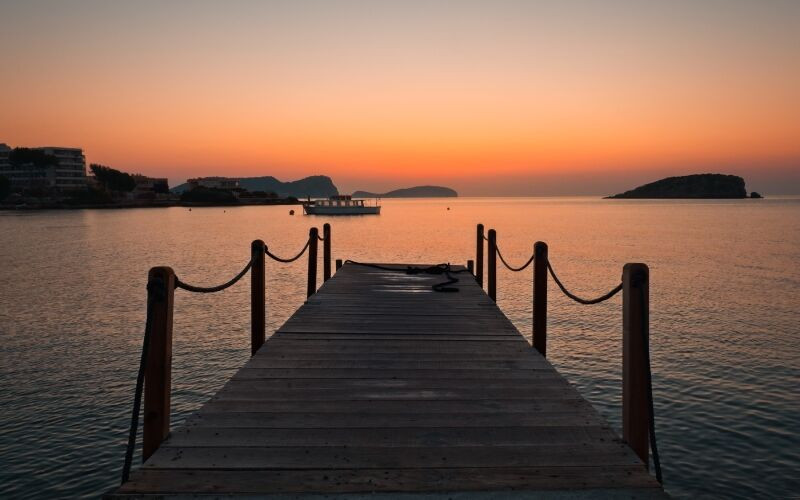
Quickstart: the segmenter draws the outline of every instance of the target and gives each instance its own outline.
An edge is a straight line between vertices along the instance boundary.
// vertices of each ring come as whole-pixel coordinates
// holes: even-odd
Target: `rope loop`
[[[556,275],[550,262],[548,260],[547,265],[549,273],[552,277],[564,295],[576,302],[586,305],[591,305],[606,301],[614,296],[622,290],[623,286],[621,283],[607,293],[595,299],[584,299],[577,296],[567,290]]]
[[[499,258],[503,265],[508,269],[513,272],[518,272],[522,271],[528,267],[534,260],[535,255],[531,254],[530,258],[523,265],[519,267],[514,267],[509,264],[504,258],[499,248],[500,247],[496,247],[496,251]]]
[[[239,281],[251,268],[253,264],[253,260],[252,258],[239,273],[227,282],[217,286],[209,287],[202,287],[185,283],[176,277],[175,282],[175,288],[179,288],[195,293],[212,293],[224,290],[230,287]]]
[[[306,251],[309,247],[311,242],[311,238],[310,236],[305,245],[298,254],[293,257],[289,258],[282,258],[274,254],[269,251],[268,247],[265,246],[265,254],[274,260],[279,262],[286,263],[290,263],[295,261],[301,257]]]

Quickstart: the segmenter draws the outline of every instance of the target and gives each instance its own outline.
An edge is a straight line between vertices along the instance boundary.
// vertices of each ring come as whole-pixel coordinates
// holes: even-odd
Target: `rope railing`
[[[623,437],[637,455],[648,465],[651,453],[656,479],[663,484],[661,465],[656,436],[649,340],[649,270],[645,264],[626,264],[623,269],[623,281],[603,295],[590,299],[580,297],[568,290],[556,273],[549,259],[547,245],[542,242],[536,242],[533,253],[523,265],[515,267],[506,260],[497,244],[497,232],[491,228],[486,236],[483,224],[478,224],[475,269],[475,279],[483,288],[484,256],[484,247],[488,245],[486,256],[487,268],[487,295],[496,302],[496,258],[511,272],[520,272],[533,264],[533,306],[532,339],[533,348],[546,357],[547,333],[547,276],[551,277],[561,292],[568,298],[580,304],[587,305],[603,303],[623,291]]]
[[[330,226],[325,224],[325,237],[319,237],[316,228],[312,228],[304,246],[296,255],[290,258],[283,258],[271,253],[263,242],[259,240],[253,242],[253,252],[251,258],[240,272],[226,282],[219,285],[207,287],[189,284],[180,280],[170,268],[153,268],[150,273],[147,285],[147,308],[144,337],[136,383],[131,420],[122,473],[122,484],[129,480],[134,453],[145,384],[151,386],[146,377],[148,370],[148,360],[154,336],[158,337],[162,347],[172,340],[171,312],[174,290],[179,289],[194,293],[213,293],[222,291],[235,285],[250,271],[254,271],[252,304],[253,310],[253,353],[263,344],[265,321],[263,314],[264,288],[264,255],[278,262],[289,263],[296,261],[313,246],[309,261],[309,283],[316,282],[316,250],[317,240],[326,242],[326,258],[330,259]],[[169,428],[169,393],[163,396],[160,407],[152,411],[148,411],[148,404],[145,400],[145,415],[152,415],[145,418],[143,457],[145,461],[166,437],[164,430]],[[159,388],[169,390],[169,367],[161,366],[160,380]],[[148,425],[148,418],[158,420],[155,424]],[[158,316],[158,324],[154,326],[155,316]],[[330,268],[330,263],[326,262],[326,269]],[[150,427],[157,431],[149,431]]]

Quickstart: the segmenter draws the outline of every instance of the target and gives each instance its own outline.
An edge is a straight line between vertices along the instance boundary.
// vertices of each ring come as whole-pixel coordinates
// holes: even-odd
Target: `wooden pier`
[[[233,495],[284,498],[317,494],[349,497],[378,493],[393,497],[402,493],[434,498],[509,498],[518,493],[554,495],[569,493],[569,498],[662,498],[664,491],[639,457],[537,350],[531,346],[468,272],[458,273],[457,293],[435,293],[430,286],[443,281],[442,275],[404,273],[405,265],[396,265],[397,272],[349,263],[337,270],[257,351],[226,385],[180,428],[173,429],[163,442],[145,438],[147,461],[108,498],[152,496]],[[169,396],[165,432],[169,432]]]

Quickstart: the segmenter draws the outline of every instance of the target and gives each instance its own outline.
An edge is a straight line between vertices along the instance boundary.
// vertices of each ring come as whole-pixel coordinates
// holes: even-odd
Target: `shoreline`
[[[182,207],[192,208],[199,207],[227,207],[250,206],[269,206],[292,205],[302,205],[302,201],[297,200],[282,199],[273,201],[242,202],[230,203],[202,202],[193,202],[173,201],[140,203],[110,204],[74,204],[52,203],[33,205],[14,205],[6,204],[0,205],[0,210],[15,211],[60,210],[102,209],[107,210],[127,209],[136,208],[159,208]]]

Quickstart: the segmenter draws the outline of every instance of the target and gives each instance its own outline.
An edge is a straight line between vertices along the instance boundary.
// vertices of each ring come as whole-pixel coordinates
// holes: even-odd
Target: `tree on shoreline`
[[[108,190],[114,192],[132,192],[136,185],[135,179],[132,175],[100,164],[91,164],[90,168],[98,182]]]

